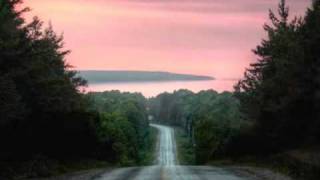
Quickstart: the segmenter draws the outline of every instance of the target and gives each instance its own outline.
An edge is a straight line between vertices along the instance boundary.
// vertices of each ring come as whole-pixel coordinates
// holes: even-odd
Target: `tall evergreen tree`
[[[311,106],[309,115],[307,114],[310,119],[309,129],[311,134],[309,140],[318,140],[318,144],[320,141],[320,135],[319,131],[320,127],[320,81],[320,0],[314,0],[311,8],[307,11],[303,26],[301,28],[301,41],[303,46],[303,50],[305,54],[304,64],[300,67],[305,70],[301,74],[304,78],[304,88],[307,90],[304,92],[308,98],[308,102]]]
[[[262,137],[262,141],[268,142],[265,146],[271,149],[278,149],[274,147],[292,145],[301,141],[306,128],[302,113],[298,112],[308,107],[301,107],[299,103],[305,103],[301,93],[302,88],[300,84],[301,74],[299,66],[303,63],[304,53],[300,51],[302,47],[299,41],[299,32],[302,21],[296,18],[290,22],[288,21],[289,9],[286,7],[285,0],[281,0],[278,10],[279,18],[271,10],[269,15],[272,25],[265,25],[264,28],[269,37],[265,40],[253,51],[259,58],[256,63],[251,64],[250,68],[246,71],[244,79],[239,82],[235,89],[241,101],[243,110],[248,119],[255,121],[258,134]]]
[[[0,127],[1,135],[0,139],[6,139],[1,146],[1,151],[11,152],[13,158],[15,153],[33,153],[44,152],[62,144],[68,144],[66,139],[59,139],[63,133],[72,133],[76,134],[80,131],[87,131],[89,127],[82,126],[89,121],[85,119],[74,121],[74,114],[86,112],[86,108],[83,105],[82,95],[79,92],[79,87],[85,84],[85,81],[76,76],[76,72],[68,70],[68,65],[65,61],[65,56],[70,52],[63,49],[63,37],[56,35],[51,26],[43,30],[42,22],[36,17],[28,24],[22,19],[22,14],[28,11],[28,8],[17,11],[20,0],[0,0],[0,91],[1,121]],[[72,148],[72,145],[64,149]],[[70,124],[71,120],[74,124]],[[20,151],[24,148],[24,152]]]

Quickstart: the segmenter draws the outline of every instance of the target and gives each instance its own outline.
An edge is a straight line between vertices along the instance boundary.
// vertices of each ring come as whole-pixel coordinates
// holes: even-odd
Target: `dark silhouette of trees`
[[[315,133],[319,127],[317,109],[319,102],[317,93],[320,89],[316,80],[320,78],[318,73],[319,65],[319,36],[320,32],[319,23],[319,1],[314,1],[312,8],[308,10],[305,18],[295,18],[291,21],[288,20],[289,9],[286,6],[284,0],[282,0],[278,10],[279,18],[273,12],[269,12],[272,25],[265,25],[264,28],[268,34],[268,38],[263,41],[253,52],[259,57],[256,63],[251,64],[250,68],[245,72],[245,76],[234,89],[241,102],[241,108],[247,119],[255,123],[255,130],[257,135],[261,150],[268,152],[282,150],[299,146],[306,143],[314,143],[316,139],[319,139],[319,135]],[[309,134],[313,131],[313,135]]]
[[[94,135],[90,131],[91,114],[86,110],[82,96],[79,92],[79,87],[85,85],[85,81],[76,76],[75,72],[68,69],[68,65],[65,62],[65,56],[70,52],[63,49],[63,37],[56,35],[51,26],[43,30],[41,21],[35,17],[31,23],[25,24],[24,20],[20,15],[29,9],[25,9],[16,12],[17,6],[22,1],[4,0],[0,0],[0,72],[1,122],[0,126],[1,136],[1,154],[5,154],[5,159],[14,159],[22,157],[26,158],[30,158],[36,154],[41,153],[54,156],[59,156],[63,154],[65,156],[81,154],[88,149],[86,146],[90,139],[89,137]],[[81,141],[76,140],[84,136],[87,137]],[[76,114],[82,114],[81,118]],[[81,149],[76,151],[77,148]]]

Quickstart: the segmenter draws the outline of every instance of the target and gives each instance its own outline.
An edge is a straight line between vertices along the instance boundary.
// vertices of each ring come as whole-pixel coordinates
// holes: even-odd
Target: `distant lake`
[[[204,81],[186,81],[152,82],[135,82],[117,83],[111,82],[113,83],[108,83],[90,84],[86,91],[96,91],[98,92],[114,90],[119,90],[122,92],[138,92],[142,93],[145,97],[152,97],[164,92],[172,92],[176,90],[183,89],[187,89],[192,91],[196,93],[202,90],[207,90],[211,89],[215,90],[219,92],[228,91],[233,91],[233,85],[238,81],[234,80],[206,80]]]

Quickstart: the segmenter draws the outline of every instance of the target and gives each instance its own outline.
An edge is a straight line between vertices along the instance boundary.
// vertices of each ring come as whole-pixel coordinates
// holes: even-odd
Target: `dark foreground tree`
[[[72,150],[77,147],[83,146],[84,151],[89,148],[85,148],[86,140],[81,146],[79,140],[72,139],[82,133],[89,140],[91,128],[89,125],[92,120],[90,113],[86,110],[82,96],[79,92],[79,87],[84,85],[85,81],[77,77],[75,72],[69,70],[64,57],[70,52],[63,50],[63,37],[56,35],[51,26],[43,30],[42,23],[38,18],[34,18],[31,23],[26,24],[21,15],[29,9],[18,10],[17,5],[22,2],[18,0],[0,0],[0,100],[1,98],[0,107],[1,116],[0,123],[1,155],[5,159],[31,158],[35,154],[42,153],[53,156],[70,153],[75,154]],[[76,116],[76,114],[82,114],[82,117]]]
[[[235,89],[241,103],[242,110],[248,119],[254,122],[260,150],[269,152],[298,146],[305,143],[310,140],[310,128],[319,127],[315,108],[318,106],[316,91],[320,90],[316,82],[318,78],[317,71],[319,67],[319,1],[314,1],[313,7],[309,9],[305,19],[297,18],[289,22],[288,17],[288,9],[285,4],[285,0],[282,0],[279,6],[279,18],[273,12],[269,12],[272,25],[265,25],[264,28],[268,34],[268,38],[259,45],[254,52],[259,58],[256,63],[251,64],[250,68],[246,71],[244,79],[239,82]]]

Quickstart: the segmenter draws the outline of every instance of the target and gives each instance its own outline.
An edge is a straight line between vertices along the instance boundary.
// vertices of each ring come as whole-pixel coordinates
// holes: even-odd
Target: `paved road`
[[[176,146],[174,137],[174,133],[173,129],[167,126],[159,125],[152,124],[152,126],[158,129],[159,131],[158,158],[157,165],[145,167],[135,167],[116,169],[110,172],[107,172],[94,179],[97,180],[160,180],[237,180],[252,179],[248,178],[239,177],[229,171],[225,170],[221,168],[208,167],[204,166],[179,166],[176,156]]]

